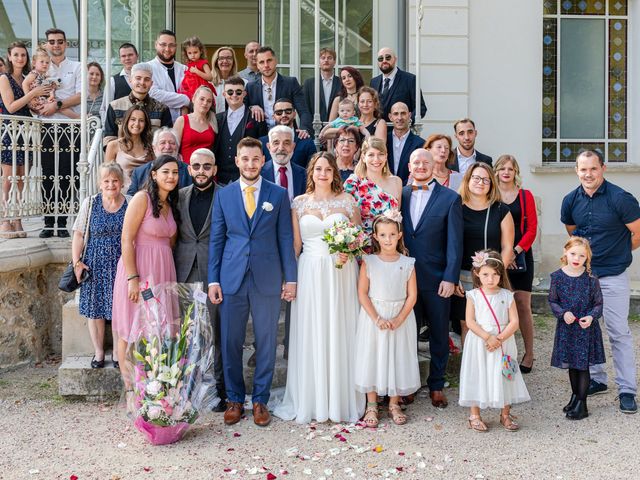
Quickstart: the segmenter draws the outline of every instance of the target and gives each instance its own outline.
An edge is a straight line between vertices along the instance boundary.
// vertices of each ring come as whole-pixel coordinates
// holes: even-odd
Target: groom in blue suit
[[[248,318],[251,313],[255,335],[256,361],[252,394],[254,424],[261,426],[269,425],[271,418],[266,406],[269,399],[276,353],[278,323],[281,299],[291,302],[296,296],[297,269],[293,245],[290,202],[287,191],[261,178],[260,173],[264,160],[261,141],[248,137],[241,140],[237,147],[236,164],[240,172],[240,178],[215,194],[209,249],[209,297],[214,304],[220,304],[221,326],[221,342],[227,399],[224,421],[228,426],[236,423],[242,418],[245,395],[242,356]]]
[[[463,218],[461,198],[456,192],[440,185],[433,177],[433,158],[426,149],[417,149],[410,155],[409,168],[413,178],[413,183],[404,187],[402,195],[402,212],[405,243],[410,255],[414,257],[418,288],[418,298],[415,309],[418,326],[430,325],[430,371],[427,382],[433,407],[444,408],[449,404],[443,392],[449,352],[448,348],[450,299],[458,282],[462,258],[463,232]]]

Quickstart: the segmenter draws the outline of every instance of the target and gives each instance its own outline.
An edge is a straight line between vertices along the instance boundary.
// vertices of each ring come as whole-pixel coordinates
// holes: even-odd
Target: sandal
[[[481,416],[479,415],[470,415],[468,419],[469,426],[468,428],[478,432],[482,432],[483,433],[488,431],[488,427],[487,426],[482,420]]]
[[[516,417],[507,412],[506,414],[500,413],[500,423],[506,431],[513,432],[518,431],[520,427],[515,421]]]
[[[378,407],[377,402],[367,402],[367,405],[363,419],[366,426],[372,428],[377,428],[379,423],[378,414]]]
[[[397,404],[390,404],[388,410],[389,416],[396,425],[403,425],[407,423],[407,417],[402,411],[401,407]]]
[[[20,219],[16,220],[11,221],[11,225],[15,233],[17,238],[26,238],[27,236],[27,232],[25,232],[22,224]]]

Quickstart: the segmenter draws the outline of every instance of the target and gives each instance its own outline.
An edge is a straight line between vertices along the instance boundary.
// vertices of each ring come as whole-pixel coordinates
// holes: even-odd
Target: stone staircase
[[[76,299],[70,301],[63,306],[62,321],[62,362],[58,370],[59,395],[66,397],[82,398],[88,400],[100,400],[120,395],[122,389],[121,372],[113,367],[111,355],[111,338],[110,329],[106,327],[105,349],[107,353],[105,357],[105,368],[99,369],[92,369],[90,364],[93,356],[93,349],[87,326],[87,319],[79,314]],[[273,388],[284,387],[286,382],[287,361],[283,359],[283,346],[279,344],[276,356],[276,362],[272,384]],[[254,369],[246,366],[248,359],[253,352],[253,329],[249,321],[243,361],[245,382],[250,393],[253,377]],[[426,384],[429,366],[428,354],[421,350],[419,357],[422,383]],[[284,335],[284,309],[280,317],[278,338],[282,339]]]

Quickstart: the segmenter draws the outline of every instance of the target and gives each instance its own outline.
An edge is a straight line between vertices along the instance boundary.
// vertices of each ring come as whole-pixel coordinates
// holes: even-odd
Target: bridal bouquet
[[[323,239],[328,245],[329,253],[346,253],[350,258],[364,254],[364,247],[368,245],[369,241],[368,236],[361,226],[345,221],[335,222],[332,227],[327,228],[324,232]],[[335,265],[339,270],[344,266],[338,260]]]
[[[212,388],[205,379],[205,374],[213,365],[212,334],[204,291],[193,289],[194,285],[166,284],[153,289],[148,288],[143,291],[143,305],[144,315],[139,316],[145,324],[131,348],[132,378],[135,425],[154,446],[179,441],[192,423],[196,421],[200,409],[210,406]],[[173,312],[178,314],[181,321],[171,322]]]

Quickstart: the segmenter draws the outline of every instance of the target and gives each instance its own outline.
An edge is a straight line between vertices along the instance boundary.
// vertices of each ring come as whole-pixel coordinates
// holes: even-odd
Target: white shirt
[[[152,73],[153,84],[148,94],[156,100],[166,105],[170,110],[173,122],[180,116],[180,111],[181,107],[189,105],[190,101],[188,96],[177,92],[180,88],[186,68],[186,66],[174,60],[173,66],[175,77],[175,88],[170,78],[166,67],[160,61],[157,57],[147,63],[151,66],[153,74]]]
[[[324,92],[325,105],[327,106],[327,110],[328,109],[332,106],[329,104],[333,82],[333,76],[331,76],[327,79],[321,76],[323,90]]]
[[[244,182],[240,176],[239,182],[242,193],[242,198],[244,207],[246,212],[246,198],[245,189],[251,186],[255,188],[253,194],[256,207],[256,212],[253,214],[256,215],[257,210],[262,207],[258,203],[259,195],[262,183],[262,177],[259,177],[257,181],[253,185],[249,185]]]
[[[293,176],[291,164],[289,161],[286,165],[280,165],[273,159],[272,163],[274,170],[274,176],[275,184],[282,187],[280,180],[280,167],[285,167],[286,169],[285,175],[286,175],[288,182],[287,189],[290,202],[294,198],[293,182]]]
[[[230,134],[233,135],[236,129],[240,123],[244,116],[246,106],[243,103],[238,109],[234,111],[229,108],[227,111],[227,124]]]
[[[263,102],[265,115],[265,119],[270,129],[275,125],[275,121],[273,117],[274,105],[277,99],[275,98],[276,92],[276,85],[278,77],[277,72],[271,85],[267,84],[262,78],[262,84]],[[269,100],[269,90],[270,92],[271,100]]]
[[[55,92],[55,99],[62,101],[73,96],[81,91],[81,63],[69,60],[66,56],[58,66],[51,60],[48,72],[48,77],[60,79],[60,85]],[[68,119],[68,117],[60,113],[56,113],[46,118],[57,119]],[[71,107],[73,111],[79,114],[82,106],[79,104]]]
[[[460,153],[459,149],[460,148],[456,147],[456,152],[458,161],[459,171],[463,175],[471,165],[476,162],[476,155],[475,148],[473,153],[470,157],[466,157]]]
[[[398,138],[394,129],[392,135],[393,145],[394,163],[393,167],[394,169],[393,173],[397,174],[398,169],[401,158],[402,152],[410,131],[409,129],[404,135]]]
[[[418,190],[412,191],[411,196],[411,206],[410,213],[413,227],[416,228],[419,222],[423,212],[431,196],[433,189],[433,180],[428,183],[428,190]]]
[[[390,90],[394,82],[394,80],[398,70],[398,67],[394,67],[394,69],[388,74],[383,74],[383,77],[381,87],[381,93],[384,88],[384,83],[387,78],[389,78],[389,88]]]

